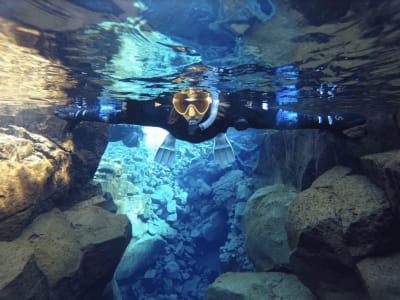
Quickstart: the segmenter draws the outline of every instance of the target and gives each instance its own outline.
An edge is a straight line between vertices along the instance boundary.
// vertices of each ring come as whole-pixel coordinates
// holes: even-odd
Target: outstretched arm
[[[281,109],[269,109],[261,110],[259,109],[255,110],[247,108],[243,110],[243,116],[239,119],[242,123],[244,118],[248,125],[244,128],[250,128],[248,127],[263,129],[326,129],[336,131],[340,131],[360,125],[364,124],[367,120],[362,115],[354,113],[337,113],[322,115],[312,115]]]
[[[155,101],[145,101],[127,100],[125,101],[99,102],[95,104],[77,103],[62,107],[58,107],[55,112],[55,115],[63,119],[76,122],[85,121],[90,121],[117,124],[130,124],[154,126],[163,127],[166,122],[170,108],[157,106]]]

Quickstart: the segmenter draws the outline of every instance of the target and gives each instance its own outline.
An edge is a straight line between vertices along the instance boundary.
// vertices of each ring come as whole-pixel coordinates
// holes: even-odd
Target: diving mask
[[[189,88],[175,94],[173,98],[173,106],[177,113],[185,117],[186,120],[192,119],[201,120],[208,110],[212,101],[211,95],[207,92],[199,89]]]

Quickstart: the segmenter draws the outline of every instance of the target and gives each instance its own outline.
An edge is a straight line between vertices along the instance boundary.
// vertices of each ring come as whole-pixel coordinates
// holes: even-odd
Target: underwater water
[[[18,123],[19,117],[31,126],[43,117],[43,127],[52,126],[47,120],[60,105],[99,106],[100,114],[119,109],[123,101],[150,101],[193,87],[206,90],[215,90],[234,98],[246,99],[291,112],[312,115],[339,113],[358,113],[367,119],[376,114],[387,115],[400,110],[400,2],[395,0],[371,1],[224,0],[136,0],[72,0],[66,1],[18,0],[0,0],[0,113],[2,125]],[[127,215],[132,224],[132,239],[114,275],[113,294],[115,299],[203,299],[207,288],[222,272],[255,270],[246,253],[241,223],[247,200],[266,180],[254,171],[259,157],[259,138],[266,132],[262,129],[228,130],[227,135],[232,145],[236,159],[232,165],[220,166],[213,159],[213,140],[193,144],[178,139],[174,163],[166,167],[153,160],[167,132],[159,128],[112,124],[110,128],[108,144],[93,180],[100,184],[105,195],[114,201],[118,213]]]

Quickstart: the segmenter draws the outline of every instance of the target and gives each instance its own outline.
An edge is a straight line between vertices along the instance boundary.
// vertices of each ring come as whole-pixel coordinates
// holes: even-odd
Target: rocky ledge
[[[0,299],[97,299],[101,294],[107,282],[111,280],[114,271],[131,237],[130,224],[125,216],[115,215],[97,206],[89,205],[85,207],[78,206],[65,211],[55,209],[38,217],[26,228],[18,239],[10,242],[0,242],[0,258],[3,263],[0,266]]]
[[[67,133],[65,121],[46,116],[52,126],[33,127],[25,126],[26,119],[22,118],[21,125],[17,116],[13,121],[22,126],[8,125],[0,128],[0,262],[0,300],[10,300],[39,299],[48,300],[99,299],[107,283],[111,281],[113,274],[120,259],[131,238],[131,226],[127,217],[113,214],[101,207],[106,201],[100,196],[95,197],[85,196],[81,189],[92,178],[107,143],[107,126],[92,124],[80,124]],[[43,116],[34,115],[38,118],[30,124],[39,126]],[[91,191],[89,195],[96,195],[96,191]]]
[[[314,181],[310,188],[301,192],[290,206],[287,228],[289,246],[292,250],[290,258],[290,262],[297,276],[321,299],[397,299],[400,292],[398,282],[398,266],[400,249],[397,230],[399,221],[398,200],[400,196],[398,188],[399,183],[400,150],[368,155],[361,158],[362,167],[357,174],[347,167],[337,166],[325,173]]]

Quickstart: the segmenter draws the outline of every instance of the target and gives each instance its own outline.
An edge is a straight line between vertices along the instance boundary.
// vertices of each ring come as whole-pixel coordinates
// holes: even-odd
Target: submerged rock
[[[361,160],[362,166],[365,173],[370,180],[380,187],[385,191],[387,196],[390,201],[393,211],[399,218],[400,216],[400,149],[392,151],[368,155],[362,157]]]
[[[382,299],[387,300],[395,300],[399,299],[400,291],[400,253],[384,257],[373,257],[367,258],[356,264],[358,268],[372,300],[378,300]]]
[[[128,279],[133,276],[140,272],[144,271],[153,264],[164,251],[166,243],[160,236],[153,236],[151,237],[145,237],[140,240],[136,241],[131,241],[122,259],[121,260],[115,273],[115,278],[117,281],[120,280]]]
[[[0,195],[2,203],[0,209],[0,240],[10,240],[18,236],[26,225],[30,222],[32,218],[40,212],[47,210],[55,205],[52,201],[53,194],[66,191],[71,180],[71,175],[67,173],[71,166],[71,157],[54,143],[43,136],[31,133],[20,127],[10,126],[9,128],[0,130],[0,168],[2,171],[0,174]]]
[[[322,299],[368,299],[367,294],[356,266],[356,259],[376,253],[384,249],[393,242],[392,230],[394,222],[389,203],[384,192],[365,177],[360,175],[352,175],[350,169],[338,166],[325,173],[314,182],[310,188],[300,193],[290,206],[287,229],[290,248],[293,250],[290,261],[298,277]]]
[[[96,206],[90,206],[85,208],[71,209],[64,212],[55,209],[36,218],[24,231],[18,239],[11,242],[4,242],[1,248],[0,256],[9,258],[1,260],[9,262],[0,264],[0,274],[8,274],[7,278],[1,275],[0,292],[0,299],[92,299],[100,296],[106,283],[110,280],[120,258],[131,236],[129,223],[126,217],[112,214],[103,209]],[[19,295],[16,297],[2,298],[1,295]],[[31,288],[31,292],[23,291],[21,287]],[[9,260],[15,256],[15,261]]]
[[[295,275],[275,272],[253,272],[233,273],[229,272],[221,275],[208,287],[206,297],[207,300],[248,300],[271,299],[300,300],[314,300],[316,299],[310,291],[297,279]]]
[[[245,241],[247,252],[257,271],[267,271],[279,265],[285,264],[289,264],[289,248],[285,229],[285,225],[287,220],[288,210],[290,204],[296,196],[296,192],[293,187],[284,185],[276,185],[263,188],[257,190],[248,201],[242,222],[244,229]]]
[[[0,175],[0,196],[2,203],[0,210],[0,240],[11,240],[17,237],[28,224],[39,214],[52,208],[64,199],[67,191],[79,188],[86,184],[93,175],[107,141],[100,130],[90,135],[90,140],[83,136],[92,130],[88,127],[78,125],[72,139],[57,143],[50,139],[17,126],[0,127],[0,167],[2,171]],[[78,141],[79,137],[83,137],[85,141]]]
[[[45,276],[38,266],[34,254],[34,249],[24,242],[0,242],[0,259],[1,263],[0,268],[0,299],[17,299],[21,300],[30,299],[47,300],[49,296],[47,288],[47,281]]]
[[[284,130],[280,131],[272,130],[266,132],[260,139],[260,157],[255,168],[255,173],[266,177],[266,184],[274,184],[283,182],[292,184],[296,189],[301,190],[309,187],[314,180],[320,175],[337,164],[341,152],[340,147],[338,142],[332,134],[328,132],[323,132],[316,130]]]

